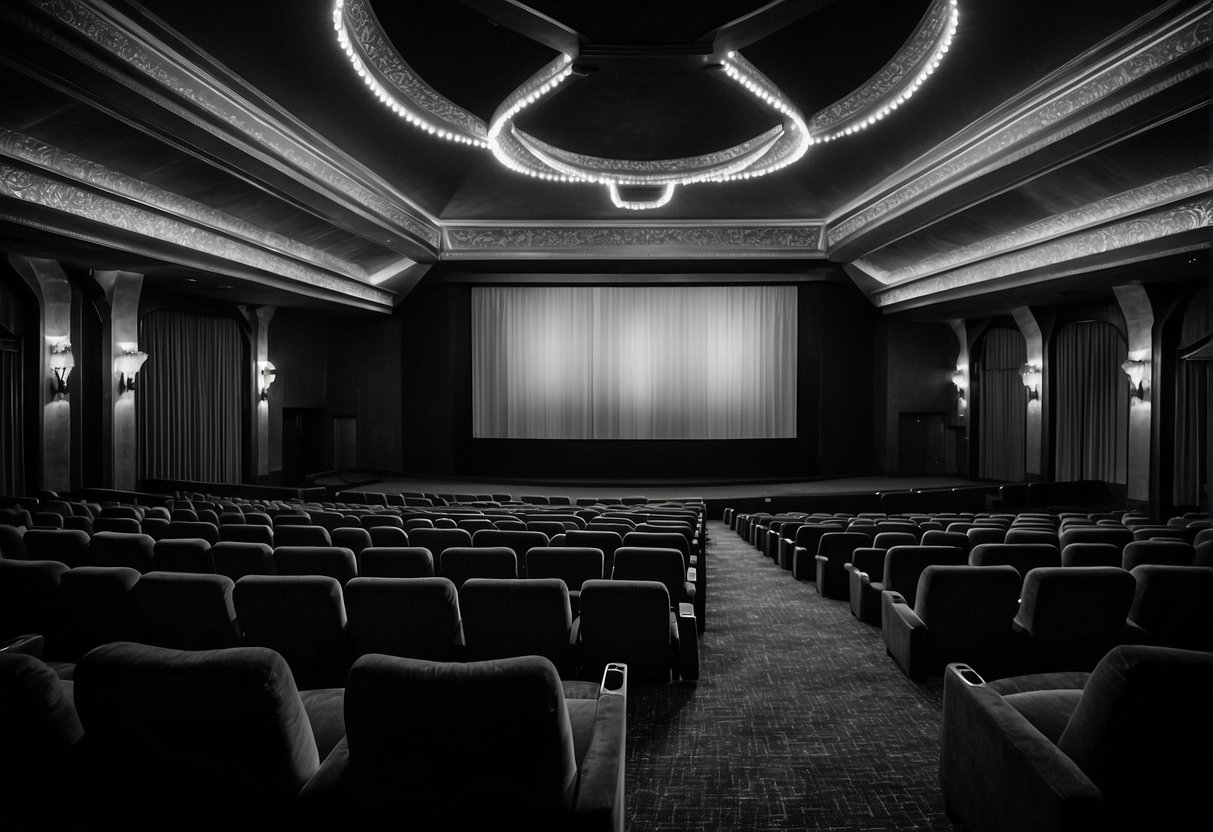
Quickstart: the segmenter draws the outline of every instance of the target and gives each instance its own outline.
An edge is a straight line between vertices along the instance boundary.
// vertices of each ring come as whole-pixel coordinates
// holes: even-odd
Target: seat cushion
[[[1004,700],[1018,711],[1050,741],[1057,743],[1070,719],[1082,696],[1082,689],[1072,690],[1046,690],[1022,692],[1005,696]]]

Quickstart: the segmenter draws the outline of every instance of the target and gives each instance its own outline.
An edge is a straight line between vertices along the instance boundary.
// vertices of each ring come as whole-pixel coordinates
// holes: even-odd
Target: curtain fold
[[[1026,361],[1026,345],[1022,332],[997,326],[983,335],[979,365],[978,438],[979,449],[978,476],[983,479],[1013,481],[1022,481],[1025,477],[1025,442],[1027,394],[1019,370]]]
[[[1204,487],[1208,483],[1207,456],[1209,414],[1209,361],[1185,361],[1173,355],[1166,358],[1176,362],[1175,373],[1174,458],[1172,502],[1177,506],[1204,506]],[[1191,301],[1183,319],[1180,335],[1180,353],[1198,343],[1210,334],[1209,301],[1210,293],[1206,291],[1196,295]]]
[[[168,479],[219,483],[240,481],[242,453],[242,407],[246,373],[243,338],[237,323],[232,319],[203,316],[167,310],[155,310],[140,320],[140,346],[149,356],[138,376],[137,409],[141,447],[140,477],[152,479]]]
[[[1120,483],[1127,482],[1127,455],[1129,395],[1127,378],[1120,367],[1127,357],[1127,349],[1121,334],[1109,323],[1097,321],[1067,323],[1058,332],[1054,343],[1053,389],[1056,400],[1056,480],[1093,480]]]
[[[22,374],[20,349],[14,342],[2,341],[0,345],[0,393],[2,399],[0,406],[0,494],[19,495],[24,492],[24,451],[21,406],[21,384]]]
[[[722,439],[795,437],[797,313],[795,286],[715,286],[711,287],[473,287],[472,294],[473,433],[478,438],[589,439]]]

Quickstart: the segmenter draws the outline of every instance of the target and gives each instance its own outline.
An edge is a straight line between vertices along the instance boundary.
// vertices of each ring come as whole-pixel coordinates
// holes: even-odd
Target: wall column
[[[1028,480],[1045,478],[1043,403],[1049,386],[1049,370],[1044,359],[1044,339],[1040,325],[1032,311],[1027,307],[1017,307],[1013,312],[1014,318],[1025,340],[1026,348],[1026,363],[1035,365],[1041,372],[1041,382],[1037,397],[1029,399],[1025,421],[1025,475]]]
[[[1148,504],[1150,500],[1152,469],[1151,461],[1152,423],[1151,382],[1155,375],[1155,362],[1162,358],[1153,354],[1152,345],[1154,321],[1153,308],[1144,287],[1140,285],[1126,285],[1112,287],[1126,322],[1128,357],[1129,361],[1143,361],[1142,398],[1131,397],[1129,410],[1126,499],[1130,501]]]
[[[42,453],[41,488],[56,491],[68,491],[71,487],[71,369],[66,370],[67,392],[60,393],[58,377],[51,367],[53,349],[61,359],[71,355],[69,363],[74,367],[71,338],[72,288],[61,265],[56,261],[11,254],[9,259],[14,268],[32,289],[38,301],[40,326],[39,339],[42,347],[40,364],[42,382],[40,386]]]
[[[112,452],[111,487],[122,490],[135,490],[138,476],[138,438],[136,408],[137,383],[120,372],[116,362],[127,352],[138,351],[138,327],[139,305],[143,278],[140,274],[123,271],[95,271],[94,277],[103,290],[110,307],[110,336],[102,346],[102,371],[106,378],[110,395],[112,422],[111,448]]]

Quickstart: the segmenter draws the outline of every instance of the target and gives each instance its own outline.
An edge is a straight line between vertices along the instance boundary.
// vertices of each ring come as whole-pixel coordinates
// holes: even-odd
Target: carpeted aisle
[[[821,599],[812,583],[800,583],[718,521],[710,524],[707,632],[701,638],[701,681],[630,690],[627,774],[627,822],[629,831],[687,830],[953,830],[945,816],[936,778],[941,709],[941,684],[920,685],[906,679],[885,652],[879,631],[852,618],[846,601]]]

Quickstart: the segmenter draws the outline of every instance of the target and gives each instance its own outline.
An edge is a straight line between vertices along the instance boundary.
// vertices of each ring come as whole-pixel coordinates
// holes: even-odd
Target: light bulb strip
[[[358,0],[335,0],[332,15],[338,43],[355,69],[375,98],[408,123],[436,137],[456,143],[485,148],[488,144],[483,135],[484,126],[482,121],[443,97],[423,82],[399,56],[394,56],[393,71],[428,92],[429,96],[439,101],[466,124],[457,124],[421,104],[398,83],[390,82],[391,89],[380,79],[388,77],[374,68],[367,57],[367,46],[351,36],[347,20],[347,1],[352,6]],[[390,48],[385,39],[379,51]],[[359,9],[368,15],[370,9]]]
[[[613,205],[618,208],[633,210],[645,210],[659,208],[665,205],[671,200],[676,187],[676,183],[667,183],[664,187],[662,194],[657,199],[648,201],[632,200],[624,200],[620,194],[616,183],[612,182],[607,185]]]
[[[882,120],[909,100],[941,64],[944,55],[948,52],[957,30],[959,18],[958,0],[936,0],[936,5],[925,14],[923,27],[907,43],[907,47],[898,53],[889,63],[858,91],[814,116],[810,128],[813,140],[819,143],[833,141],[862,131]],[[908,70],[897,69],[907,58],[906,51],[930,30],[934,30],[931,37],[933,48],[926,51],[924,59],[913,62]],[[846,110],[852,101],[870,96],[873,101],[855,112],[840,118],[835,115],[841,110]],[[888,87],[885,91],[872,94],[882,86]]]

